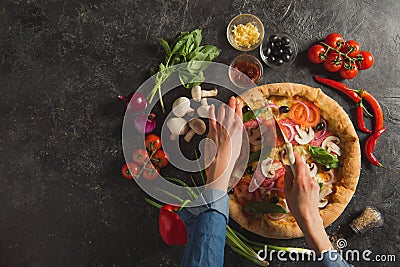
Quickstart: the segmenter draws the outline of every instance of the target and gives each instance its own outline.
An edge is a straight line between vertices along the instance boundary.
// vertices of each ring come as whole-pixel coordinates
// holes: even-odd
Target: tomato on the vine
[[[146,149],[140,148],[138,149],[136,149],[133,153],[132,159],[137,163],[140,165],[144,165],[144,164],[149,158],[148,151],[147,153]]]
[[[359,43],[353,40],[347,40],[344,45],[340,50],[342,52],[346,54],[351,57],[357,57],[360,53],[360,47]]]
[[[168,156],[163,150],[157,150],[152,157],[151,160],[155,166],[160,167],[158,168],[162,168],[164,167],[169,163]]]
[[[329,34],[324,40],[325,43],[333,48],[335,48],[340,49],[343,45],[345,42],[343,36],[337,33],[331,33],[333,34]]]
[[[319,44],[314,44],[308,51],[308,59],[313,63],[318,64],[323,62],[325,58],[324,52],[325,54],[326,50],[326,49],[323,45]]]
[[[133,179],[137,176],[140,171],[140,167],[136,163],[132,162],[130,163],[125,163],[122,168],[121,172],[122,172],[123,177],[129,180]]]
[[[159,176],[160,168],[159,168],[155,166],[150,162],[146,164],[144,168],[143,173],[142,173],[144,178],[150,180],[154,180]]]
[[[360,54],[362,58],[362,60],[357,61],[358,68],[361,70],[365,70],[371,67],[374,63],[374,58],[371,52],[367,51],[361,51]]]
[[[355,77],[358,73],[358,68],[356,64],[352,63],[351,63],[342,67],[339,72],[340,76],[345,79],[351,79]]]
[[[336,52],[329,52],[327,56],[327,58],[324,62],[324,64],[323,64],[325,69],[330,72],[336,72],[340,70],[342,68],[343,64],[343,59],[341,55],[340,55]]]
[[[156,151],[160,149],[161,149],[162,145],[161,138],[158,136],[154,134],[149,134],[151,135],[147,135],[145,139],[145,144],[146,148],[149,152]]]

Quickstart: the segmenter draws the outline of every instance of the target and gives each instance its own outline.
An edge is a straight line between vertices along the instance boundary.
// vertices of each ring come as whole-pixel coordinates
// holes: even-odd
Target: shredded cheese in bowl
[[[258,42],[260,35],[260,34],[257,28],[253,23],[249,22],[245,25],[241,24],[237,25],[235,25],[232,31],[233,35],[233,38],[236,44],[242,47],[250,48],[250,47]]]

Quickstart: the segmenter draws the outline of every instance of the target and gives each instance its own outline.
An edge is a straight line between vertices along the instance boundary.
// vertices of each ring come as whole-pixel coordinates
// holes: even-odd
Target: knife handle
[[[287,154],[290,167],[292,171],[294,177],[295,175],[295,159],[294,154],[293,147],[291,143],[286,143],[285,146],[285,150]]]

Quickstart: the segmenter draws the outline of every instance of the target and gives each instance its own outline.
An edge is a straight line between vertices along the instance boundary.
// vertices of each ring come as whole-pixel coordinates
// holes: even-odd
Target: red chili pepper
[[[366,157],[370,162],[376,166],[380,167],[384,167],[383,166],[376,158],[373,154],[374,150],[375,150],[378,138],[385,132],[386,128],[384,127],[370,135],[366,141],[364,148],[364,153]]]
[[[169,245],[185,245],[188,240],[187,230],[185,224],[176,212],[181,207],[174,205],[165,205],[160,209],[159,220],[159,228],[160,234],[164,242]]]
[[[336,89],[341,92],[347,95],[350,99],[356,103],[359,103],[361,100],[361,98],[357,91],[352,89],[349,87],[337,81],[326,78],[322,78],[317,75],[315,75],[314,78],[316,81],[320,83],[328,86],[332,88]]]
[[[366,133],[371,133],[372,131],[370,129],[366,128],[364,121],[364,110],[361,100],[360,103],[356,108],[356,115],[358,127],[360,130]]]
[[[382,109],[379,104],[375,97],[374,97],[368,92],[364,90],[361,90],[361,97],[367,101],[367,102],[371,107],[373,111],[374,115],[374,126],[375,124],[374,132],[376,132],[382,129],[383,127],[384,118]]]

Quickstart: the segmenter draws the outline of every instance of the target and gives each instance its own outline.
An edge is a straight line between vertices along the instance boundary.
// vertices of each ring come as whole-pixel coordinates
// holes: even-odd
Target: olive
[[[264,55],[267,56],[269,56],[270,55],[272,50],[270,49],[272,48],[268,47],[264,50]]]
[[[272,49],[276,48],[275,47],[275,43],[271,42],[269,42],[267,46],[271,48]]]
[[[251,165],[246,168],[246,173],[249,174],[253,174],[255,172],[253,166]]]
[[[326,165],[322,165],[322,169],[324,172],[328,172],[327,171],[331,170],[331,167]]]
[[[280,40],[275,41],[274,43],[276,47],[280,47],[282,44]]]
[[[282,57],[283,61],[285,62],[289,62],[291,58],[291,56],[287,54],[283,54]]]
[[[275,62],[275,57],[271,55],[267,58],[267,60],[268,62],[273,63]]]
[[[251,110],[249,106],[248,107],[247,105],[242,108],[242,113],[245,113]]]
[[[278,56],[279,54],[279,48],[276,48],[272,50],[271,53],[272,56]]]
[[[287,45],[291,42],[290,41],[289,37],[285,36],[284,35],[281,39],[282,44],[285,45]]]
[[[325,126],[324,122],[319,122],[316,126],[316,130],[318,131],[322,131],[325,127]]]
[[[278,51],[279,55],[283,55],[284,53],[285,52],[283,48],[280,48]]]
[[[269,37],[269,41],[272,43],[277,43],[275,42],[280,41],[280,39],[277,35],[272,35]]]
[[[277,58],[274,63],[276,66],[280,66],[284,63],[282,58]]]
[[[234,189],[233,188],[227,192],[229,193],[227,194],[233,194],[234,193]]]
[[[279,201],[279,200],[276,196],[272,196],[270,199],[270,202],[274,204],[278,203]]]
[[[279,109],[280,112],[283,113],[288,113],[290,110],[291,109],[287,106],[280,106]]]
[[[291,47],[288,46],[284,48],[286,54],[291,55],[289,56],[293,55],[293,51]]]

